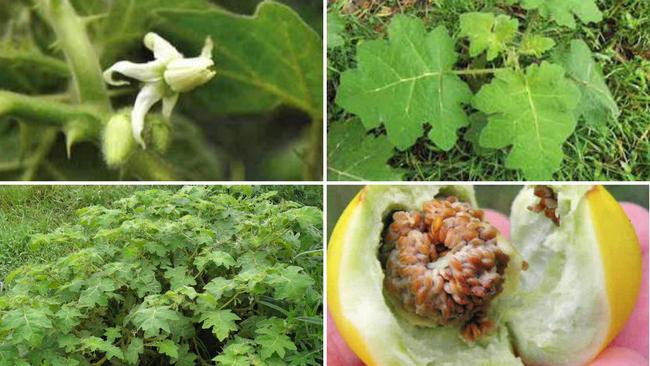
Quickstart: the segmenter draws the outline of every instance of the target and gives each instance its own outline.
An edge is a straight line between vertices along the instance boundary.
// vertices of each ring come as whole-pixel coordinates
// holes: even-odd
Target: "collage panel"
[[[327,45],[328,179],[344,181],[645,181],[649,180],[650,144],[648,134],[650,123],[649,83],[650,79],[650,29],[648,18],[650,3],[646,1],[581,0],[577,1],[531,0],[392,1],[332,0],[327,3]]]
[[[158,185],[36,186],[0,186],[0,365],[323,365],[323,247],[323,190],[321,186],[272,186],[264,185],[202,186]]]
[[[465,184],[409,185],[382,184],[363,186],[336,185],[328,187],[327,310],[327,366],[394,365],[648,365],[648,185],[469,185]]]
[[[323,6],[321,0],[0,0],[0,180],[25,181],[322,181],[323,119]]]

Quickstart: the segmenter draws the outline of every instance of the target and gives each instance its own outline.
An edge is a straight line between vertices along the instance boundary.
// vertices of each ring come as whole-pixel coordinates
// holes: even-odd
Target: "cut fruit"
[[[368,365],[582,365],[595,357],[620,330],[631,313],[639,290],[641,275],[641,263],[639,246],[633,229],[619,205],[602,187],[552,187],[557,206],[553,216],[559,218],[559,226],[543,212],[533,212],[529,208],[539,204],[540,197],[536,196],[533,187],[524,188],[513,203],[511,222],[512,240],[517,252],[502,238],[498,238],[499,248],[511,258],[504,273],[503,292],[495,294],[486,311],[488,318],[495,323],[492,330],[472,341],[463,336],[463,325],[417,314],[413,307],[405,306],[384,285],[386,276],[380,253],[387,220],[395,211],[415,212],[422,209],[424,203],[437,197],[454,195],[476,209],[473,189],[467,186],[369,186],[362,190],[347,207],[332,234],[328,250],[328,306],[338,330],[353,351]],[[528,270],[521,272],[522,257],[528,262]],[[440,266],[432,259],[428,269]],[[409,276],[399,281],[416,281]],[[556,204],[548,201],[545,207]]]

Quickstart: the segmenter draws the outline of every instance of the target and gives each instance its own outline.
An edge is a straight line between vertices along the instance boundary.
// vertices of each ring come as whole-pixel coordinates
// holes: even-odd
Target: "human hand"
[[[642,256],[643,270],[641,289],[636,306],[626,326],[610,344],[589,366],[648,366],[648,360],[648,274],[648,223],[649,215],[647,210],[637,205],[629,203],[621,203],[622,206],[633,225],[640,242]],[[328,310],[327,315],[327,338],[328,342],[327,351],[328,366],[363,366],[363,364],[345,342],[339,334]],[[504,236],[509,237],[509,220],[505,215],[489,210],[485,210],[487,220],[498,229]]]

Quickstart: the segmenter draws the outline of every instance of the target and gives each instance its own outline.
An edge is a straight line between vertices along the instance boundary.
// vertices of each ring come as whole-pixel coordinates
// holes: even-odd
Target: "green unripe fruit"
[[[135,141],[133,137],[130,118],[130,113],[122,111],[112,116],[106,125],[103,133],[102,148],[105,161],[109,167],[118,167],[124,164],[136,146]]]

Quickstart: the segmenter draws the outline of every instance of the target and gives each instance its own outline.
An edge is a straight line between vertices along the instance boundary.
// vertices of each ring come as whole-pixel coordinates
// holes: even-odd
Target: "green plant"
[[[188,0],[173,2],[162,0],[115,0],[90,3],[72,0],[25,0],[0,4],[2,36],[0,41],[0,146],[6,153],[0,159],[0,177],[6,179],[74,180],[103,179],[183,180],[262,179],[316,179],[320,178],[322,147],[322,57],[320,36],[289,6],[269,0],[260,2],[252,16],[242,16],[224,9],[220,1]],[[115,79],[118,72],[144,82],[141,91],[138,85],[108,89],[105,84],[123,85],[125,81]],[[175,50],[174,57],[162,60],[158,56],[176,45],[182,53],[194,55],[206,42],[200,57],[185,57]],[[115,115],[128,116],[131,126],[108,124]],[[145,113],[158,99],[163,101],[162,113]],[[158,61],[124,68],[134,63],[119,60],[152,60],[151,50]],[[290,168],[281,171],[270,168],[278,159]],[[141,147],[127,141],[131,132]],[[264,133],[265,129],[280,131],[273,135]],[[65,136],[65,142],[58,139],[61,131]],[[292,133],[283,133],[290,124]],[[142,41],[149,49],[143,52]]]
[[[635,126],[632,122],[617,120],[621,112],[601,70],[602,64],[578,31],[575,17],[585,23],[599,22],[603,17],[593,1],[567,2],[543,1],[495,1],[484,2],[470,1],[452,2],[442,1],[409,11],[405,6],[384,6],[384,15],[373,15],[371,10],[359,10],[345,17],[346,26],[341,26],[341,15],[333,16],[330,39],[345,39],[330,46],[330,61],[331,91],[336,99],[331,99],[328,150],[330,178],[346,180],[390,180],[399,177],[427,179],[424,168],[433,179],[500,179],[552,179],[555,174],[573,174],[564,171],[562,162],[580,163],[587,159],[577,150],[578,158],[565,159],[568,150],[578,149],[572,136],[610,135],[621,128],[626,130]],[[350,141],[364,151],[381,152],[372,156],[350,147]],[[647,151],[647,140],[642,133],[638,143]],[[386,32],[389,39],[368,40]],[[504,167],[521,173],[504,174]],[[401,14],[414,13],[425,21]],[[332,13],[336,15],[341,7],[334,5]],[[351,29],[351,36],[344,33],[343,28]],[[350,50],[356,41],[356,53]],[[633,146],[625,154],[634,154]],[[642,174],[643,163],[636,170]]]
[[[36,237],[34,245],[51,245],[72,240],[82,249],[52,263],[22,267],[6,277],[5,293],[0,298],[0,365],[51,364],[55,365],[146,364],[171,363],[181,365],[209,364],[211,360],[221,365],[275,364],[314,365],[322,363],[322,213],[320,209],[288,201],[272,201],[275,191],[260,193],[249,187],[210,188],[206,187],[187,187],[175,192],[155,190],[143,191],[115,203],[114,207],[91,206],[78,211],[79,223]]]

